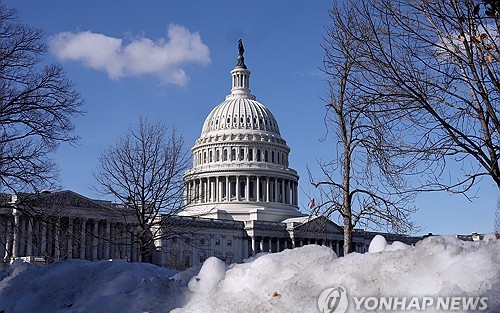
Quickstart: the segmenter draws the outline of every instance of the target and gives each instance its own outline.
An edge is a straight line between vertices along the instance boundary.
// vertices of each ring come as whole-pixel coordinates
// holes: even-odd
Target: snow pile
[[[208,258],[200,269],[192,269],[179,273],[147,264],[135,264],[118,261],[107,262],[67,261],[45,266],[16,263],[0,274],[0,309],[7,313],[82,312],[152,312],[162,313],[215,312],[320,312],[317,302],[324,289],[337,287],[337,293],[347,292],[349,301],[348,312],[354,312],[353,297],[411,297],[464,296],[487,297],[488,312],[500,312],[500,240],[485,240],[478,242],[464,242],[452,237],[430,237],[412,247],[399,243],[387,244],[384,238],[375,238],[370,247],[370,253],[362,254],[354,253],[338,259],[331,249],[313,245],[273,254],[261,254],[243,264],[237,264],[227,267],[220,259]],[[432,307],[424,312],[435,312]]]
[[[33,265],[17,261],[4,272],[5,277],[0,283],[0,309],[7,313],[16,312],[36,313],[53,312],[118,312],[123,313],[150,312],[167,312],[173,308],[179,306],[182,299],[182,294],[180,288],[176,282],[170,279],[176,272],[148,264],[128,263],[124,261],[107,261],[93,262],[76,260],[55,263],[49,266]]]
[[[340,286],[345,288],[349,297],[397,297],[427,296],[432,297],[469,296],[488,297],[488,310],[498,312],[500,308],[500,240],[493,240],[477,242],[464,242],[452,237],[430,237],[412,247],[396,242],[389,246],[383,237],[374,239],[372,253],[362,254],[354,253],[342,258],[337,258],[331,249],[312,245],[290,250],[277,254],[264,254],[248,263],[231,266],[225,273],[225,277],[212,287],[223,275],[216,275],[212,282],[203,282],[203,276],[197,283],[208,287],[191,291],[189,302],[182,308],[174,310],[175,313],[202,312],[319,312],[317,300],[322,291],[328,288]],[[351,302],[347,312],[354,312],[355,306]],[[431,307],[425,312],[434,312]]]

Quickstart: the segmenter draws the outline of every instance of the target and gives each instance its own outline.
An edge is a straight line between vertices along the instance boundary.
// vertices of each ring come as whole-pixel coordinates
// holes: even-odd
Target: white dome
[[[232,98],[221,103],[213,109],[205,120],[202,131],[202,138],[210,132],[214,132],[230,130],[253,130],[271,132],[280,135],[278,124],[271,112],[264,105],[253,99],[245,98]]]
[[[252,95],[249,88],[249,80],[250,72],[244,63],[243,56],[240,54],[235,68],[231,71],[232,87],[230,94],[210,112],[204,123],[200,137],[192,148],[193,158],[193,167],[184,174],[185,191],[185,208],[181,215],[241,220],[254,220],[281,221],[291,217],[303,216],[298,209],[297,187],[299,178],[296,171],[289,167],[288,158],[290,150],[280,133],[277,121],[271,112]]]

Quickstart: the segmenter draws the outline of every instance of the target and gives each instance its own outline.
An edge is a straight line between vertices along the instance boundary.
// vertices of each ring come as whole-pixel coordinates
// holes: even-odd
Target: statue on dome
[[[242,39],[239,39],[238,42],[238,50],[239,52],[237,65],[235,66],[240,67],[247,69],[245,68],[247,68],[245,64],[244,63],[244,57],[243,55],[245,50],[242,41]]]

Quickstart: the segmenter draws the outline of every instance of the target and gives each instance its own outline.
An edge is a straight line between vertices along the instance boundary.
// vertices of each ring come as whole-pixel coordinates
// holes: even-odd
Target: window
[[[205,239],[200,239],[200,245],[205,245]]]
[[[215,161],[218,162],[220,159],[220,153],[218,149],[217,148],[215,155],[215,159],[216,157]]]
[[[226,147],[223,151],[223,161],[227,161],[227,150]]]
[[[227,246],[232,246],[232,240],[227,240]]]
[[[244,160],[244,152],[245,152],[243,148],[241,148],[240,151],[240,157],[239,155],[240,160]]]
[[[204,251],[200,251],[199,254],[199,262],[202,263],[206,260],[206,255]]]
[[[207,161],[207,154],[205,150],[203,153],[203,163],[206,163]]]
[[[215,244],[216,246],[220,246],[221,242],[220,239],[216,239],[215,242]]]
[[[211,149],[209,152],[209,162],[213,162],[213,153]]]
[[[248,154],[248,161],[253,161],[253,150],[251,149],[249,149]]]
[[[275,153],[273,150],[271,153],[271,162],[274,163],[275,163]]]
[[[254,198],[254,183],[255,182],[251,181],[249,183],[249,196],[250,198]]]
[[[262,161],[261,160],[261,150],[259,149],[258,148],[256,157],[258,162]]]
[[[243,124],[244,120],[243,116],[241,116],[240,121],[241,124]]]
[[[264,160],[265,162],[269,162],[268,153],[267,149],[266,151],[265,149],[264,156]]]
[[[245,188],[246,182],[244,181],[240,181],[240,196],[244,196],[245,194]]]
[[[236,151],[233,147],[233,149],[231,149],[231,156],[230,156],[232,161],[234,161],[236,158]]]
[[[231,197],[236,197],[236,181],[234,180],[232,181],[231,182]]]

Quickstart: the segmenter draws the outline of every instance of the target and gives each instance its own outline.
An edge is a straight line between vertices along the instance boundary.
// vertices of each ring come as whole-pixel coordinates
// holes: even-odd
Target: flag
[[[312,198],[309,203],[308,206],[311,210],[315,205],[315,201],[314,198]]]

